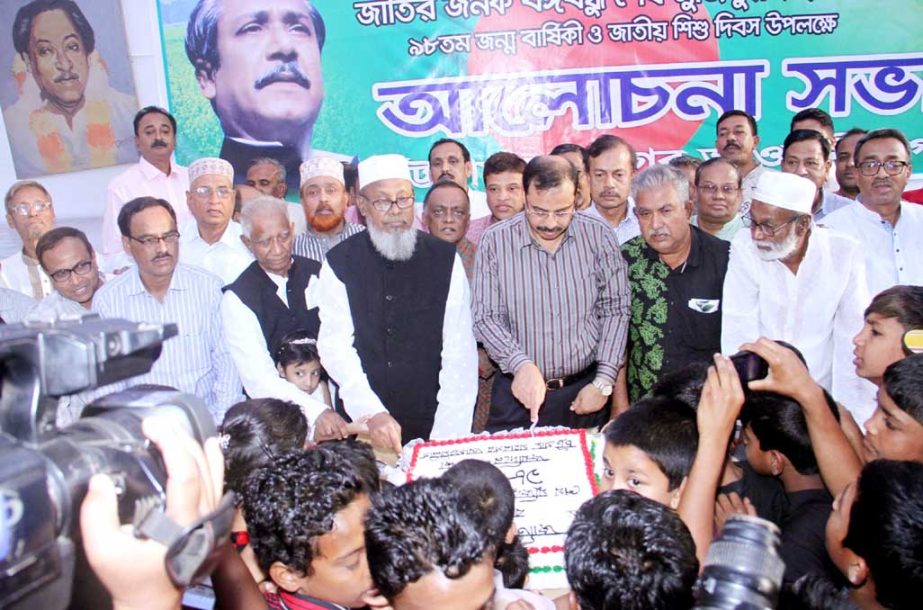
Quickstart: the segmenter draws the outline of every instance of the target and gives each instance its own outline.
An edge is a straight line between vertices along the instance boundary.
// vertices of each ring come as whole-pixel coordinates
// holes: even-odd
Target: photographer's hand
[[[81,507],[80,524],[84,548],[90,565],[112,596],[114,609],[119,610],[179,608],[182,592],[172,584],[165,567],[166,547],[158,542],[136,538],[130,524],[123,525],[119,522],[116,489],[109,475],[97,474],[90,481],[88,492]],[[223,479],[223,457],[215,437],[208,439],[203,448],[183,430],[169,421],[154,418],[143,421],[143,429],[146,436],[160,448],[168,474],[166,489],[166,514],[180,525],[187,525],[214,510],[222,495]]]

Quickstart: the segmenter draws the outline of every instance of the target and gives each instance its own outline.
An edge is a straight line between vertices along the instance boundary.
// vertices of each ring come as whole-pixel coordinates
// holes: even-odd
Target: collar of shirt
[[[846,206],[845,207],[854,211],[861,219],[878,224],[879,226],[883,226],[893,228],[888,222],[881,217],[879,213],[868,208],[862,201],[862,194],[857,196],[856,202],[862,205]],[[902,200],[900,203],[900,213],[898,217],[898,224],[900,224],[901,219],[905,216],[904,212],[908,203]]]
[[[296,593],[280,591],[279,596],[283,606],[287,610],[315,610],[319,609],[334,610],[340,610],[344,608],[336,604]]]
[[[177,166],[171,156],[171,170],[170,175],[166,174],[142,157],[140,157],[138,162],[140,170],[145,179],[150,180],[163,179],[165,180],[176,175],[177,174],[176,170]]]
[[[240,238],[242,234],[242,229],[240,224],[231,220],[216,244],[208,244],[201,238],[196,221],[193,219],[185,223],[181,228],[181,235],[184,237],[189,234],[188,241],[191,242],[200,241],[206,246],[213,246],[219,243],[232,248],[237,248],[244,245]]]
[[[136,265],[124,273],[131,273],[128,290],[128,296],[134,296],[142,294],[149,294],[140,277],[139,267]],[[173,272],[168,290],[168,292],[185,290],[189,289],[189,280],[184,273],[181,272],[181,266],[178,262]]]

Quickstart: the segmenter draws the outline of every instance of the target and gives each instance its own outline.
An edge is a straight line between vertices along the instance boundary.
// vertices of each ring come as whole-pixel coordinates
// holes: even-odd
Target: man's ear
[[[678,509],[679,504],[681,500],[685,487],[688,481],[688,476],[683,478],[680,484],[677,488],[670,492],[670,508],[674,510]]]
[[[197,60],[195,67],[195,76],[203,95],[208,99],[213,101],[216,95],[216,90],[214,78],[214,71],[209,62],[202,60]]]
[[[576,595],[572,590],[568,594],[568,606],[570,610],[580,610],[577,600]]]
[[[787,461],[784,455],[777,450],[769,450],[768,454],[772,476],[777,476],[781,475],[787,465]]]
[[[15,231],[16,230],[12,216],[8,211],[6,215],[6,220],[8,224],[9,227]]]
[[[686,213],[687,219],[691,219],[694,209],[693,200],[690,198],[694,195],[690,191],[690,197],[685,203],[683,207]]]
[[[517,534],[517,530],[515,522],[511,524],[511,525],[506,534],[504,541],[507,544],[511,544],[514,540]]]
[[[283,563],[276,561],[270,567],[268,577],[281,589],[290,593],[294,593],[301,589],[304,583],[305,576],[293,570]]]
[[[134,256],[130,248],[131,244],[131,239],[126,236],[122,236],[121,241],[122,239],[123,250],[132,257],[134,261]]]
[[[754,151],[759,146],[760,140],[760,136],[756,135],[755,134],[753,138],[754,142]]]

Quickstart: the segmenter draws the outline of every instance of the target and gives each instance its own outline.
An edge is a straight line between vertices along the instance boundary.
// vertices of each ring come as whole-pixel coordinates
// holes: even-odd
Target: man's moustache
[[[70,80],[77,80],[78,76],[72,72],[66,72],[68,73],[63,73],[55,77],[53,80],[55,83],[59,83]]]
[[[168,147],[168,144],[163,140],[158,139],[153,141],[151,145],[152,148],[160,147],[164,147],[164,148]]]
[[[293,82],[306,89],[310,89],[311,84],[309,79],[294,62],[287,62],[278,65],[266,74],[259,78],[255,83],[255,88],[259,90],[278,82]]]

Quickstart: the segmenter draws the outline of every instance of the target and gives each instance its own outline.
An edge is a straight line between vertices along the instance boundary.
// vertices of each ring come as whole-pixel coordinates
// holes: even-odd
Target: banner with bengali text
[[[624,136],[637,150],[642,166],[684,153],[703,158],[714,156],[716,119],[725,109],[744,109],[759,120],[759,159],[771,168],[780,164],[781,146],[792,116],[803,108],[821,107],[833,116],[838,134],[853,127],[901,129],[910,139],[915,167],[923,167],[923,66],[923,3],[897,0],[328,0],[312,2],[324,21],[327,36],[320,56],[324,97],[311,134],[311,147],[352,157],[395,152],[410,157],[416,186],[428,184],[426,157],[431,142],[446,136],[464,141],[478,163],[497,150],[509,150],[529,158],[566,141],[586,145],[603,132]],[[200,156],[219,154],[223,130],[184,49],[188,16],[199,0],[159,0],[171,108],[180,123],[178,158],[184,164]],[[262,1],[271,6],[290,2],[250,0],[256,12]],[[252,62],[272,63],[254,49]]]

